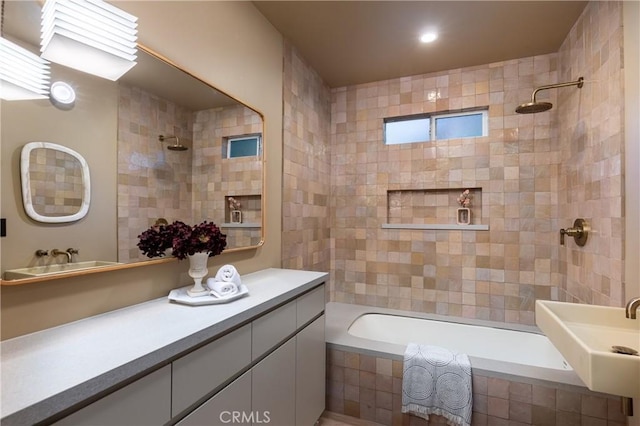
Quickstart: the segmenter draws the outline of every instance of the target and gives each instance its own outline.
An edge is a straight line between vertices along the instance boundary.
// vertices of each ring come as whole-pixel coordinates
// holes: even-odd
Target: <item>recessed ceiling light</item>
[[[437,33],[433,32],[428,32],[430,33],[425,33],[421,35],[420,40],[423,43],[429,43],[435,41],[438,37]]]

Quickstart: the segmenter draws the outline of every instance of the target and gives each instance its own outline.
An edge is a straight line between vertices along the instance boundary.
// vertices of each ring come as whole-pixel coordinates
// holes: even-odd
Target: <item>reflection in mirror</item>
[[[28,216],[37,221],[47,223],[60,223],[77,221],[83,218],[89,210],[91,190],[89,168],[85,159],[77,152],[67,147],[58,144],[47,142],[29,142],[23,148],[21,154],[21,169],[22,197],[25,210]]]
[[[229,157],[226,149],[229,140],[247,135],[262,136],[262,118],[258,113],[213,89],[160,59],[141,50],[137,66],[123,77],[119,89],[118,141],[118,204],[119,262],[128,262],[145,259],[136,245],[140,234],[161,218],[170,223],[177,220],[192,224],[206,220],[215,222],[227,236],[227,249],[258,245],[262,239],[261,193],[262,189],[262,154],[260,149],[247,156]],[[226,198],[231,196],[240,201],[245,221],[241,223],[231,223]],[[156,78],[149,80],[151,69]]]
[[[36,250],[71,247],[80,248],[80,254],[74,257],[74,262],[98,261],[129,263],[148,261],[137,249],[138,235],[161,218],[193,224],[206,220],[215,222],[227,236],[227,251],[255,247],[263,241],[263,162],[262,147],[263,121],[260,113],[227,96],[143,46],[139,46],[137,65],[116,83],[51,63],[51,81],[66,81],[77,93],[73,108],[55,108],[49,100],[2,101],[2,207],[10,232],[0,243],[12,250],[2,250],[2,271],[64,263],[63,257],[37,257]],[[21,200],[19,158],[20,148],[30,141],[49,141],[64,145],[82,153],[92,173],[91,208],[81,221],[53,224],[34,222],[25,213]],[[4,36],[38,55],[40,2],[34,1],[6,2],[5,9]],[[259,141],[258,149],[252,155],[236,157],[227,155],[228,141],[249,136]],[[242,219],[238,222],[230,211],[240,209]],[[236,209],[228,204],[229,197],[239,201]],[[182,144],[187,150],[167,149]]]

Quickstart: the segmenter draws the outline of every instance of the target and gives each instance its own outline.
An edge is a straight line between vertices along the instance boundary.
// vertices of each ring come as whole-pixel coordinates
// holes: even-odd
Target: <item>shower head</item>
[[[173,135],[169,136],[159,135],[158,139],[162,142],[168,139],[175,139],[176,143],[173,145],[169,145],[168,144],[167,149],[174,151],[185,151],[189,148],[179,143],[179,141],[178,137]]]
[[[553,107],[553,104],[549,102],[539,102],[534,101],[519,105],[516,109],[516,113],[525,114],[535,113],[547,111]]]
[[[540,91],[549,89],[556,88],[571,86],[577,86],[578,88],[582,88],[584,83],[584,79],[585,78],[581,77],[576,81],[571,82],[554,84],[552,85],[542,86],[534,90],[531,98],[531,102],[522,104],[517,107],[515,111],[516,113],[525,114],[536,113],[546,111],[552,108],[553,104],[549,102],[540,102],[536,101],[536,94]]]

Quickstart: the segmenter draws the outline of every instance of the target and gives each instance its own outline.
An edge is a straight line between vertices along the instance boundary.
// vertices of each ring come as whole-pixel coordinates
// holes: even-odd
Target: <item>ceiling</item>
[[[329,86],[336,87],[490,63],[506,60],[556,52],[586,5],[587,1],[476,1],[253,1],[256,7],[298,50]],[[419,42],[420,33],[429,30],[436,30],[440,36],[434,43],[424,44]]]

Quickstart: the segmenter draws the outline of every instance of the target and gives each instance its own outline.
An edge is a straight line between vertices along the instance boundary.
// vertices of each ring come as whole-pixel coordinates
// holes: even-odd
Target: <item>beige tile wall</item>
[[[162,217],[170,222],[180,220],[186,223],[192,223],[191,190],[192,156],[191,151],[169,151],[166,146],[175,142],[174,140],[159,142],[158,135],[177,135],[181,143],[191,146],[193,118],[192,111],[135,87],[121,85],[119,90],[118,125],[118,262],[128,262],[146,259],[137,248],[138,235]]]
[[[226,197],[233,196],[243,204],[241,209],[244,223],[262,224],[262,215],[260,196],[262,189],[262,156],[225,159],[223,153],[224,138],[229,137],[263,133],[262,117],[254,111],[242,105],[234,105],[195,112],[193,166],[193,198],[194,220],[197,224],[204,220],[212,221],[219,225],[229,221]],[[248,228],[226,227],[221,231],[227,235],[227,247],[239,247],[259,244],[263,232],[260,227]]]
[[[583,89],[560,89],[558,97],[558,126],[562,166],[559,171],[558,194],[560,227],[571,226],[575,218],[582,217],[589,222],[593,230],[585,247],[577,247],[572,239],[560,250],[561,300],[604,305],[622,306],[625,302],[623,268],[624,204],[623,172],[624,157],[623,108],[623,67],[622,6],[620,2],[590,2],[560,49],[558,77],[562,81],[572,81],[583,75],[585,82]]]
[[[475,426],[498,425],[510,426],[521,425],[574,426],[586,425],[619,426],[626,425],[626,417],[621,414],[619,397],[592,392],[586,388],[539,381],[529,381],[513,376],[510,380],[473,372],[473,412],[471,425]],[[383,425],[406,426],[446,425],[446,419],[440,416],[430,416],[429,422],[401,412],[402,396],[402,360],[371,356],[348,351],[327,349],[327,409],[334,412],[379,423]]]
[[[127,262],[146,259],[137,248],[138,235],[162,217],[170,223],[178,219],[191,225],[206,220],[222,226],[228,218],[225,196],[244,198],[243,222],[259,225],[255,227],[224,227],[221,231],[227,235],[227,248],[259,244],[262,236],[262,214],[260,200],[262,189],[262,156],[227,159],[222,156],[224,137],[263,133],[262,118],[254,111],[241,105],[235,105],[194,112],[137,88],[124,86],[120,91],[118,164],[118,226],[119,262]],[[189,151],[170,151],[166,146],[176,142],[171,139],[162,143],[157,139],[159,134],[179,136],[180,143],[189,147]]]
[[[84,189],[82,175],[82,167],[79,161],[73,156],[61,151],[45,148],[31,150],[29,158],[29,175],[31,199],[35,212],[44,216],[66,216],[78,213],[82,204]]]
[[[330,134],[330,91],[317,74],[290,44],[285,43],[284,70],[283,188],[282,266],[287,268],[330,271],[330,232],[331,220],[329,207],[331,200]]]
[[[559,147],[553,141],[552,117],[556,112],[527,116],[515,114],[515,107],[529,98],[535,86],[557,81],[557,55],[552,54],[334,89],[332,93],[332,194],[334,225],[332,230],[335,243],[334,273],[336,301],[509,322],[532,324],[535,298],[557,298],[558,275],[551,260],[558,255],[558,239],[552,223],[557,214],[556,192],[559,163]],[[387,190],[418,189],[447,193],[469,188],[481,188],[481,212],[474,212],[475,221],[490,225],[490,231],[425,231],[380,229],[387,219]],[[382,143],[382,125],[384,117],[489,106],[489,133],[487,137],[444,140],[428,143],[388,146]],[[439,211],[424,211],[424,222],[455,223],[455,197],[449,197]],[[555,93],[547,93],[553,102]],[[441,217],[448,211],[453,217]]]

